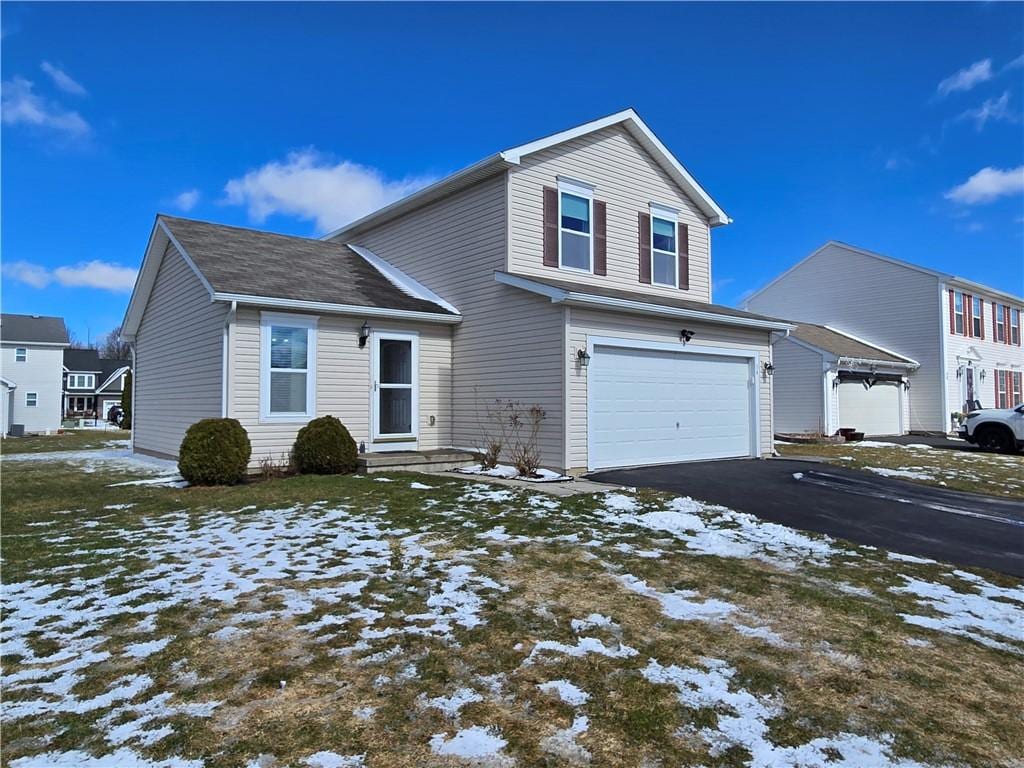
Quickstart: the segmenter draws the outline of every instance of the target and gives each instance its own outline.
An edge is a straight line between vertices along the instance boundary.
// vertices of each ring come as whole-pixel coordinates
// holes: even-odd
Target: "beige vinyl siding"
[[[357,443],[370,441],[371,384],[371,344],[358,348],[359,330],[365,318],[353,316],[323,315],[317,319],[316,375],[316,416],[333,415],[343,422]],[[282,458],[290,452],[297,433],[305,422],[260,422],[260,309],[244,306],[238,310],[232,336],[232,376],[229,415],[239,420],[249,433],[253,451],[252,462],[253,467],[264,457]],[[451,442],[450,392],[451,380],[451,342],[449,326],[379,320],[371,320],[373,330],[415,332],[419,337],[419,448],[423,450],[449,446]],[[431,415],[436,418],[433,426],[429,423]]]
[[[747,307],[752,311],[783,318],[832,326],[919,362],[922,367],[908,376],[912,386],[907,431],[935,431],[945,429],[949,415],[944,413],[942,393],[943,364],[940,333],[948,333],[948,319],[944,327],[938,279],[927,273],[868,255],[839,244],[830,244],[748,300]]]
[[[822,354],[785,339],[775,343],[773,350],[775,370],[772,383],[775,426],[779,433],[826,433],[830,431],[825,421],[824,402],[824,371]]]
[[[521,166],[509,170],[511,221],[508,272],[532,276],[564,279],[632,291],[638,291],[710,302],[710,235],[707,219],[624,127],[619,124],[525,157]],[[607,202],[607,276],[597,276],[543,266],[543,220],[542,191],[544,186],[557,187],[559,174],[594,185],[594,199]],[[680,221],[689,226],[690,291],[639,283],[638,213],[647,213],[651,202],[680,209]]]
[[[166,249],[137,333],[133,401],[133,431],[135,449],[175,458],[187,427],[200,419],[221,416],[223,349],[222,345],[223,325],[227,310],[225,303],[211,303],[209,293],[173,245],[169,244]]]
[[[680,321],[609,312],[599,312],[571,307],[569,318],[569,338],[564,360],[569,392],[569,419],[568,428],[570,469],[584,470],[588,463],[587,426],[587,369],[576,362],[577,349],[586,349],[588,336],[600,336],[672,343],[679,344],[681,351],[703,347],[729,347],[759,352],[761,363],[770,360],[772,352],[767,331],[734,328],[686,321],[686,327],[695,332],[694,340],[684,347],[679,341]],[[772,453],[771,379],[758,371],[760,448],[763,457]]]
[[[470,449],[483,445],[479,416],[495,397],[540,405],[548,413],[540,437],[543,465],[554,468],[564,467],[563,432],[562,310],[545,299],[495,282],[493,273],[506,267],[506,175],[502,173],[383,225],[345,234],[344,241],[365,247],[430,288],[459,309],[464,321],[452,329],[451,445]]]

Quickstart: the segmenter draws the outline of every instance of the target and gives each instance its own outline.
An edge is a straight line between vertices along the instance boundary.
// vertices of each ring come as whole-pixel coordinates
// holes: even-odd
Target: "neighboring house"
[[[48,433],[58,430],[61,425],[62,351],[70,345],[63,318],[32,315],[2,314],[0,318],[0,376],[3,380],[3,435],[19,426],[27,433]]]
[[[66,349],[63,356],[64,376],[64,393],[63,408],[64,418],[85,418],[106,420],[112,406],[120,405],[125,378],[130,370],[130,360],[102,359],[96,349]]]
[[[826,417],[820,399],[806,401],[806,409],[798,415],[787,405],[786,425],[803,425],[803,431],[831,431],[842,426],[878,434],[897,432],[946,432],[952,428],[951,415],[969,410],[978,403],[983,407],[1006,407],[1021,403],[1024,349],[1021,345],[1023,298],[946,273],[932,270],[832,240],[749,297],[743,306],[757,312],[782,314],[796,321],[822,325],[858,339],[894,357],[915,362],[918,366],[903,373],[910,388],[902,388],[902,403],[895,397],[885,379],[880,379],[883,388],[867,387],[855,398],[848,398],[845,414],[842,401],[830,410],[825,430],[812,426]],[[776,350],[776,407],[799,400],[790,388],[799,387],[806,393],[821,377],[809,370],[805,378],[785,373],[782,356],[789,356],[793,365],[811,366],[809,356],[798,351],[802,331],[798,330],[793,341]],[[899,373],[882,358],[867,365],[879,372]],[[854,393],[855,387],[838,387],[837,396]]]
[[[316,241],[158,215],[121,332],[135,347],[134,447],[141,452],[174,457],[186,428],[201,417],[238,417],[253,443],[253,462],[289,451],[299,428],[315,415],[336,414],[368,451],[483,447],[485,410],[497,398],[539,405],[547,413],[538,438],[543,466],[570,471],[682,460],[766,455],[772,452],[771,379],[767,373],[773,335],[793,328],[786,322],[711,304],[710,230],[731,220],[631,109],[531,143],[500,152]]]

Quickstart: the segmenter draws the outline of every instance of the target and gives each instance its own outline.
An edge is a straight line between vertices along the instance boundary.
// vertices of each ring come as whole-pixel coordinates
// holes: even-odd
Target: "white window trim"
[[[25,392],[25,407],[38,407],[38,392]],[[33,399],[31,403],[29,402],[30,398]]]
[[[971,336],[975,338],[982,338],[984,326],[984,310],[981,297],[975,296],[971,297],[970,308]],[[974,322],[977,321],[977,329]],[[974,313],[977,307],[977,314]]]
[[[651,226],[651,246],[650,265],[651,285],[679,288],[679,239],[678,226],[679,210],[651,202],[650,206]],[[674,252],[654,248],[654,219],[659,219],[671,224],[673,228],[673,239],[675,246]],[[655,253],[663,255],[672,255],[674,281],[670,283],[659,282],[655,278],[654,259]]]
[[[954,334],[966,335],[967,331],[967,323],[968,321],[966,307],[966,296],[961,292],[953,291],[954,299],[953,305],[954,323]],[[956,330],[956,320],[959,319],[961,324],[960,330]],[[956,309],[957,299],[961,305],[959,310]]]
[[[260,312],[260,423],[306,423],[316,416],[316,370],[318,317],[314,316],[283,313]],[[307,410],[303,412],[270,413],[271,349],[271,327],[274,325],[285,327],[303,328],[307,330],[306,404]],[[299,372],[301,369],[274,369],[280,372]]]
[[[15,347],[15,362],[27,362],[27,348],[21,347]]]
[[[95,385],[95,374],[68,374],[68,380],[67,389],[92,389]],[[76,383],[79,378],[84,378],[87,383],[85,384],[72,383],[73,379]]]
[[[560,176],[558,180],[558,250],[559,268],[568,271],[586,274],[593,274],[594,260],[594,234],[593,205],[594,187],[584,182]],[[577,237],[583,237],[583,234],[572,230],[564,230],[562,226],[562,198],[563,192],[588,200],[588,220],[590,231],[586,234],[589,244],[589,268],[583,269],[562,264],[562,232],[568,232]]]
[[[420,396],[419,357],[419,332],[380,331],[372,331],[370,396],[371,400],[371,430],[372,440],[393,449],[396,442],[407,441],[414,446],[418,440],[419,426],[419,400]],[[381,434],[380,429],[380,419],[378,390],[382,388],[410,388],[412,393],[411,414],[410,420],[412,429],[411,433],[395,433]],[[381,340],[399,340],[411,342],[411,369],[412,379],[411,388],[407,385],[384,385],[379,382],[379,363],[380,359],[379,346]]]
[[[1006,343],[1008,339],[1005,314],[1007,306],[999,303],[994,303],[995,309],[995,325],[993,329],[994,341],[1002,343]]]

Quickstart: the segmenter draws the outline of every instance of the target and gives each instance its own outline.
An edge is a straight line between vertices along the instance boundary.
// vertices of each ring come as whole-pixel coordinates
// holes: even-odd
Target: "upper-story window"
[[[1021,343],[1021,310],[1017,308],[1012,308],[1010,312],[1010,343],[1019,346]]]
[[[1005,318],[1006,310],[1005,305],[995,303],[993,311],[994,315],[994,321],[993,336],[996,341],[1005,342],[1006,338]]]
[[[982,300],[976,296],[971,298],[971,329],[973,337],[982,337],[983,329],[982,306]]]
[[[27,359],[27,348],[15,348],[15,362],[25,362]]]
[[[678,211],[651,204],[651,278],[653,284],[677,287],[678,283],[677,269],[678,265],[677,221]]]
[[[69,374],[67,381],[67,389],[80,389],[93,388],[95,384],[95,378],[93,374]]]
[[[559,178],[559,266],[589,272],[593,272],[593,233],[592,224],[593,202],[593,189],[582,183]]]
[[[954,292],[954,325],[955,333],[961,335],[965,333],[964,295],[962,292]]]
[[[261,317],[261,387],[260,394],[261,418],[268,420],[305,421],[315,416],[315,369],[317,322],[315,317],[280,314],[264,313]]]
[[[25,397],[25,403],[26,407],[37,407],[38,397],[37,392],[26,392]]]

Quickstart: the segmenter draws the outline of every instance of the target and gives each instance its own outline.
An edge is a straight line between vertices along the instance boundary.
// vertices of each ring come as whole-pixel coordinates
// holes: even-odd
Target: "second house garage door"
[[[668,462],[750,456],[753,450],[751,358],[606,346],[595,346],[588,372],[588,432],[589,464],[591,469]]]
[[[838,392],[839,419],[841,428],[852,428],[869,436],[901,435],[900,412],[900,384],[896,382],[878,382],[868,388],[863,380],[840,380]]]

